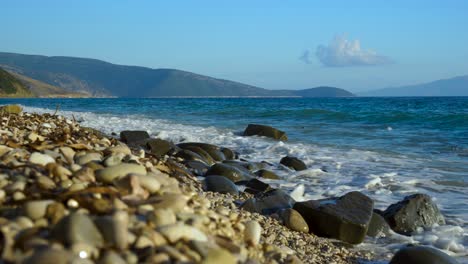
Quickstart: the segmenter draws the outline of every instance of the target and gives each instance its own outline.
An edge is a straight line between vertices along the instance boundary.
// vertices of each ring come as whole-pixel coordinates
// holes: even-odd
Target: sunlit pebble
[[[67,202],[67,206],[71,208],[76,208],[80,205],[79,204],[77,201],[73,199],[69,199]]]
[[[83,259],[88,257],[88,256],[87,252],[83,251],[80,251],[79,253],[79,257]]]

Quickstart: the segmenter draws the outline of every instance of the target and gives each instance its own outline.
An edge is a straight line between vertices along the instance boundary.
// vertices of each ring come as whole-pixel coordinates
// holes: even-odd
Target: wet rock
[[[260,225],[257,221],[252,220],[245,223],[244,238],[245,242],[250,245],[255,246],[259,244],[262,229]]]
[[[174,157],[180,158],[184,160],[188,160],[197,161],[207,164],[209,163],[204,157],[190,150],[186,149],[182,149],[175,154]]]
[[[270,185],[261,181],[257,179],[252,179],[248,181],[247,181],[245,185],[247,187],[244,191],[252,194],[255,194],[267,191],[271,189]]]
[[[103,244],[103,237],[94,223],[88,215],[80,213],[73,213],[61,219],[53,228],[51,232],[51,239],[58,241],[67,246],[69,246],[75,243],[83,243],[97,247],[101,247]]]
[[[406,197],[400,202],[390,205],[383,213],[384,217],[394,231],[398,233],[408,235],[419,227],[428,228],[435,224],[445,224],[445,221],[436,204],[432,202],[431,197],[425,194],[415,194]]]
[[[295,202],[293,198],[291,198],[288,194],[281,190],[277,189],[276,190],[266,191],[268,192],[258,194],[253,198],[248,199],[241,205],[241,209],[251,212],[253,212],[265,215],[269,215],[277,212],[283,209],[292,208]]]
[[[197,154],[203,158],[205,162],[209,165],[211,165],[215,163],[214,159],[212,158],[210,154],[200,147],[196,146],[187,146],[183,148],[185,149],[183,150],[188,150],[193,152]]]
[[[386,221],[382,216],[377,213],[373,212],[371,220],[368,228],[367,235],[371,237],[385,237],[389,235],[391,230],[390,227]]]
[[[259,177],[269,179],[280,179],[280,177],[278,175],[271,171],[265,169],[261,169],[254,173]]]
[[[51,200],[37,200],[35,201],[29,201],[24,204],[23,207],[24,214],[28,217],[33,220],[36,220],[42,218],[46,215],[47,207],[55,201]]]
[[[249,124],[245,130],[243,134],[245,136],[263,136],[275,139],[277,140],[286,141],[288,140],[286,133],[270,126],[255,124]]]
[[[193,173],[198,176],[200,176],[205,175],[208,170],[210,167],[210,166],[203,162],[198,161],[194,160],[184,161],[185,166]]]
[[[230,165],[222,163],[217,163],[210,167],[210,168],[205,175],[207,176],[214,175],[218,175],[223,176],[229,179],[234,182],[236,182],[246,180],[253,178],[253,176],[249,174],[248,174],[240,169]]]
[[[423,246],[408,246],[399,250],[394,256],[391,260],[389,264],[410,264],[408,263],[415,264],[457,264],[458,262],[452,257],[441,251],[434,248]]]
[[[257,162],[250,162],[234,160],[224,160],[223,163],[231,165],[246,171],[250,172],[258,170],[264,168],[265,165],[263,163]]]
[[[190,240],[205,241],[209,240],[208,239],[205,234],[198,229],[194,227],[180,223],[175,224],[163,226],[157,229],[157,231],[164,235],[171,243],[174,243],[181,239]]]
[[[22,107],[18,105],[5,105],[0,107],[0,113],[14,114],[18,114],[22,112]]]
[[[140,174],[145,175],[146,173],[146,168],[143,166],[135,164],[126,163],[122,163],[111,167],[109,167],[102,169],[96,171],[96,179],[99,181],[106,183],[112,183],[113,180],[123,177],[129,174]]]
[[[288,167],[297,171],[306,170],[307,168],[306,164],[304,162],[297,158],[296,157],[286,156],[287,157],[283,157],[280,161],[280,165],[281,164],[287,167]]]
[[[319,236],[335,238],[351,244],[357,244],[363,241],[367,232],[373,211],[373,202],[370,198],[359,192],[350,192],[338,198],[334,198],[318,200],[312,200],[304,202],[295,202],[294,209],[298,211],[306,221],[311,232]]]
[[[146,144],[152,154],[158,157],[162,157],[171,151],[175,146],[172,142],[165,140],[157,138],[156,139],[152,139],[148,140]]]
[[[309,228],[307,223],[304,219],[300,213],[293,209],[284,209],[279,212],[279,215],[284,225],[290,229],[295,231],[307,233],[309,232]]]
[[[29,159],[29,162],[43,166],[45,166],[49,163],[55,163],[55,159],[48,155],[37,152],[33,152],[35,153],[32,153]]]
[[[134,144],[145,140],[150,138],[150,137],[147,131],[140,131],[136,130],[130,131],[126,130],[128,131],[124,131],[120,132],[120,140],[128,144]]]
[[[204,182],[206,192],[207,191],[216,192],[225,194],[229,193],[230,194],[237,195],[239,192],[238,188],[232,181],[225,177],[212,175],[213,176],[206,176]]]
[[[22,263],[27,264],[48,264],[52,263],[57,264],[66,264],[70,263],[71,258],[73,257],[71,253],[65,250],[60,249],[46,248],[44,249],[40,249],[34,252],[34,254],[28,258]]]
[[[228,148],[222,148],[220,149],[221,151],[224,155],[226,160],[232,160],[236,159],[238,155],[236,155],[236,153],[232,150]]]
[[[187,149],[190,147],[198,147],[202,149],[206,152],[211,156],[213,160],[217,161],[221,161],[226,159],[223,152],[222,153],[221,148],[215,145],[204,143],[186,142],[188,143],[181,143],[177,145],[179,147],[183,149]]]

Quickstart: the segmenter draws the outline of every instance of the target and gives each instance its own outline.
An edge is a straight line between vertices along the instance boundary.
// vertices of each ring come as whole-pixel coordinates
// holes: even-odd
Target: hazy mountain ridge
[[[16,72],[51,85],[63,88],[70,92],[84,93],[98,97],[107,96],[130,97],[211,96],[300,96],[306,97],[353,96],[353,94],[341,89],[330,87],[322,87],[303,90],[271,90],[227,80],[214,78],[185,71],[173,69],[154,69],[142,67],[118,65],[94,59],[90,59],[58,56],[51,57],[36,55],[28,55],[0,52],[0,64],[7,65]]]
[[[445,79],[443,79],[421,84],[404,86],[398,87],[387,88],[381,89],[358,93],[359,96],[468,96],[468,75]]]
[[[5,70],[1,68],[0,69],[0,96],[3,97],[29,97],[33,96],[31,92],[23,83],[14,76]]]

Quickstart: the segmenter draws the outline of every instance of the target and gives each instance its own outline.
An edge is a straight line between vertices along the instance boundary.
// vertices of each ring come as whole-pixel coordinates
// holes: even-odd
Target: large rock
[[[22,107],[18,105],[5,105],[0,107],[0,113],[14,114],[18,114],[22,112]]]
[[[306,170],[307,168],[306,164],[298,158],[289,156],[285,156],[280,160],[280,164],[282,164],[288,167],[297,171]]]
[[[391,260],[389,264],[457,264],[458,262],[452,257],[437,249],[425,246],[408,246],[399,250],[394,256]]]
[[[120,134],[120,140],[128,144],[132,144],[136,143],[141,142],[150,138],[150,137],[147,131],[132,130],[132,131],[127,130],[125,131],[121,131]]]
[[[238,188],[232,181],[225,177],[212,175],[213,176],[209,176],[205,177],[204,184],[206,192],[207,191],[216,192],[226,194],[230,194],[237,195],[239,192]]]
[[[318,200],[313,200],[295,203],[294,208],[301,214],[308,224],[310,231],[315,234],[321,236],[335,238],[353,244],[361,243],[364,239],[373,213],[373,201],[365,195],[359,192],[350,192],[339,198],[334,198]]]
[[[189,160],[184,162],[185,165],[194,175],[201,176],[205,175],[208,170],[210,167],[210,166],[203,162],[195,160]]]
[[[249,124],[245,130],[243,134],[245,136],[263,136],[275,139],[277,140],[286,141],[288,140],[286,133],[270,126],[255,124]]]
[[[183,149],[179,151],[173,156],[175,157],[183,159],[184,161],[188,161],[190,160],[202,162],[206,164],[208,164],[208,161],[202,156],[190,150],[186,149]]]
[[[280,179],[280,177],[275,173],[271,171],[264,169],[262,169],[255,172],[255,174],[259,177],[267,179]]]
[[[374,210],[374,212],[372,215],[372,217],[368,228],[367,235],[371,237],[385,237],[389,235],[390,233],[391,228],[390,227],[384,218]]]
[[[217,163],[210,167],[211,168],[207,171],[206,176],[213,175],[218,175],[223,176],[229,179],[234,182],[237,182],[246,180],[250,180],[253,176],[243,171],[236,167],[226,164],[221,163]]]
[[[202,157],[207,164],[211,166],[211,164],[212,166],[215,162],[212,156],[206,151],[200,147],[196,146],[188,146],[184,148],[183,151],[190,151],[197,154]]]
[[[183,149],[187,149],[193,147],[198,147],[202,149],[206,152],[216,161],[222,161],[226,159],[226,158],[221,148],[215,145],[205,143],[191,142],[187,142],[185,143],[181,143],[177,145],[179,147]]]
[[[149,149],[151,153],[152,154],[158,157],[162,157],[171,151],[175,146],[172,142],[165,140],[157,138],[155,139],[149,139],[146,143],[146,145]]]
[[[264,193],[259,193],[253,198],[248,199],[241,205],[241,209],[251,212],[260,213],[258,214],[268,215],[276,213],[283,209],[292,208],[295,202],[293,198],[292,198],[287,194],[284,191],[277,189],[271,190]]]
[[[384,217],[394,231],[398,233],[408,235],[415,231],[419,227],[429,228],[435,224],[445,224],[445,221],[436,204],[432,202],[431,197],[424,194],[415,194],[406,197],[400,202],[390,205],[383,213]]]
[[[251,180],[246,182],[245,185],[246,187],[245,192],[252,193],[250,194],[255,194],[267,191],[271,189],[270,185],[261,181],[257,179],[251,179]]]

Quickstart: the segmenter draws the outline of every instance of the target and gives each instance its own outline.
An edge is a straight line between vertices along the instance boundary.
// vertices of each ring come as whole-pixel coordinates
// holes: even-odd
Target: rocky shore
[[[394,231],[405,235],[416,228],[444,222],[443,217],[428,196],[416,194],[382,212],[373,209],[373,200],[357,191],[339,197],[315,201],[296,202],[286,193],[263,182],[262,178],[274,179],[278,177],[261,163],[254,163],[243,160],[235,150],[198,142],[186,142],[178,144],[160,139],[151,138],[145,131],[122,131],[119,136],[109,136],[58,115],[22,113],[20,109],[11,106],[0,111],[0,255],[4,263],[275,263],[354,263],[373,259],[372,253],[354,251],[351,245],[361,243],[366,236],[383,236]],[[439,251],[418,246],[406,248],[397,253],[391,263],[416,263],[420,260],[436,260],[440,263],[457,263],[453,259]],[[245,136],[259,135],[286,140],[285,133],[266,126],[253,125],[246,129]],[[305,169],[305,164],[293,157],[283,157],[279,163],[296,171]]]

